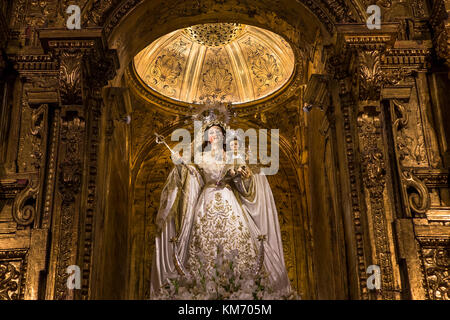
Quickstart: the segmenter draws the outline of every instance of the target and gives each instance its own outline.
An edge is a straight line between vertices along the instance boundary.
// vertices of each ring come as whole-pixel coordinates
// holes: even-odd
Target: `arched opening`
[[[109,41],[118,51],[121,69],[111,84],[112,88],[107,89],[106,105],[114,112],[106,113],[103,121],[110,136],[102,143],[105,169],[100,175],[104,177],[103,203],[106,209],[102,223],[98,224],[98,233],[104,235],[95,243],[98,254],[93,257],[98,260],[93,271],[93,297],[118,298],[148,298],[155,229],[154,220],[159,203],[160,192],[171,166],[167,150],[154,142],[154,131],[168,137],[175,128],[187,127],[183,120],[188,112],[189,104],[185,102],[175,102],[145,89],[133,70],[132,60],[140,51],[157,39],[178,29],[200,24],[216,22],[241,23],[263,28],[279,35],[287,41],[295,56],[295,71],[290,82],[275,93],[260,101],[249,101],[234,107],[240,120],[235,124],[245,128],[280,128],[280,169],[278,174],[269,178],[277,207],[283,240],[283,249],[291,283],[305,299],[324,298],[348,298],[345,264],[345,254],[332,250],[338,246],[336,239],[342,240],[342,217],[340,208],[336,208],[337,179],[329,177],[337,173],[330,171],[334,161],[324,135],[318,135],[324,116],[318,109],[307,114],[303,112],[303,95],[309,75],[324,70],[324,45],[330,41],[329,33],[316,17],[302,6],[296,6],[296,11],[302,19],[281,18],[275,13],[254,14],[238,7],[236,12],[220,11],[204,12],[194,16],[185,15],[183,11],[174,9],[169,15],[159,19],[160,23],[157,27],[149,22],[152,4],[149,0],[130,12],[110,34]]]

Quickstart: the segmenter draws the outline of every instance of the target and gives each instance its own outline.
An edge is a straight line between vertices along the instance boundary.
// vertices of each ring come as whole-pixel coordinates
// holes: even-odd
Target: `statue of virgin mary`
[[[226,153],[226,127],[222,122],[213,121],[204,125],[202,131],[205,140],[201,146],[202,158],[201,163],[189,164],[176,164],[169,174],[161,195],[160,206],[156,219],[158,231],[155,241],[155,252],[153,256],[151,279],[151,296],[155,297],[160,289],[168,283],[169,279],[176,278],[183,272],[198,274],[199,268],[205,274],[212,273],[217,253],[217,248],[221,247],[224,253],[235,253],[237,262],[235,268],[240,272],[254,272],[254,268],[258,261],[258,255],[263,245],[263,269],[268,278],[272,291],[290,291],[290,285],[284,260],[279,224],[276,207],[270,186],[264,174],[255,172],[245,165],[245,160],[237,161],[230,161],[230,152]],[[266,241],[260,243],[262,235]],[[202,262],[197,258],[201,254]]]

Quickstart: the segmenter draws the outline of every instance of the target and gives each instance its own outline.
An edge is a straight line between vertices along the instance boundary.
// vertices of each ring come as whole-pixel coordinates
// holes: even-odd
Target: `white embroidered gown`
[[[237,269],[243,272],[253,270],[258,262],[258,236],[265,235],[264,250],[264,268],[268,275],[274,290],[289,290],[289,282],[285,266],[279,225],[276,208],[272,193],[266,177],[261,174],[253,174],[247,182],[233,180],[223,181],[228,167],[223,162],[217,161],[208,152],[204,152],[202,164],[189,166],[189,170],[184,166],[178,165],[170,173],[162,192],[159,211],[155,220],[159,230],[155,240],[155,252],[153,257],[151,281],[151,295],[156,296],[160,288],[167,283],[168,279],[176,277],[178,273],[174,260],[172,238],[177,237],[177,254],[183,267],[195,274],[201,266],[197,258],[200,253],[206,261],[202,271],[210,272],[214,265],[218,245],[222,246],[225,254],[236,248],[238,252]]]
[[[194,218],[190,244],[189,245],[187,268],[197,274],[200,267],[198,256],[201,255],[205,260],[205,271],[209,273],[212,271],[217,253],[217,249],[220,244],[225,254],[229,253],[235,248],[238,252],[237,269],[242,272],[250,272],[255,269],[257,262],[257,247],[250,235],[250,231],[247,218],[230,184],[225,183],[220,185],[217,185],[223,177],[225,168],[225,164],[217,161],[208,152],[204,154],[203,163],[199,165],[201,175],[205,184],[199,197],[195,209],[196,214]]]

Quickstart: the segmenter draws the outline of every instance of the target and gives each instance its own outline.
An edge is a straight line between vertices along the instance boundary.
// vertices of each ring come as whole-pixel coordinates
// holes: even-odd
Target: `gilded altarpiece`
[[[294,73],[286,86],[270,98],[236,108],[239,126],[280,129],[280,173],[269,178],[278,210],[285,257],[291,283],[306,298],[405,299],[449,300],[450,221],[448,100],[449,34],[449,1],[379,1],[385,19],[379,32],[365,27],[367,1],[257,1],[177,1],[169,2],[136,0],[112,1],[71,1],[82,8],[83,29],[75,33],[65,28],[67,1],[46,0],[38,1],[17,0],[0,2],[0,112],[0,300],[33,299],[148,298],[155,227],[154,220],[162,186],[171,167],[168,153],[154,143],[153,132],[168,136],[173,129],[185,126],[181,119],[188,107],[148,94],[133,74],[132,59],[141,49],[160,36],[197,23],[235,20],[265,28],[278,34],[292,47],[296,57]],[[172,87],[178,80],[178,64],[185,49],[176,48],[155,62],[154,76],[168,96],[173,95]],[[271,68],[271,77],[281,77],[276,62],[261,49],[242,39],[246,54],[253,58],[257,92],[266,93],[265,67]],[[220,67],[224,52],[216,50],[205,59],[204,79],[221,79],[220,97],[226,98],[233,89],[233,72]],[[322,75],[325,98],[312,110],[303,95],[314,73]],[[374,264],[381,267],[381,290],[370,290],[367,285],[367,267]],[[81,272],[81,288],[72,292],[67,287],[69,265],[79,265]],[[108,100],[105,88],[122,92],[117,105]],[[211,97],[211,80],[199,85],[202,98]],[[171,77],[164,77],[165,67],[171,67]],[[114,263],[113,274],[106,277],[109,265]],[[336,251],[325,254],[319,250]]]

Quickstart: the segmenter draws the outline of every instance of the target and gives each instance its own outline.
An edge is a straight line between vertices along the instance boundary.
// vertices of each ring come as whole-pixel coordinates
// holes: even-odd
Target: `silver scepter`
[[[155,132],[156,133],[154,133],[156,137],[155,140],[157,144],[164,144],[168,149],[171,153],[172,155],[176,155],[180,158],[181,164],[183,164],[189,172],[190,173],[193,175],[194,175],[194,173],[190,167],[186,164],[182,157],[179,157],[179,155],[169,147],[169,145],[165,142],[165,138],[161,135]]]

